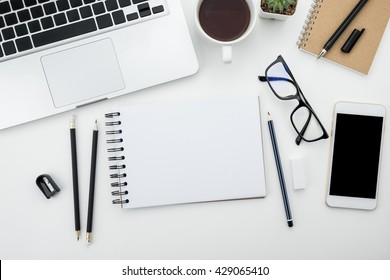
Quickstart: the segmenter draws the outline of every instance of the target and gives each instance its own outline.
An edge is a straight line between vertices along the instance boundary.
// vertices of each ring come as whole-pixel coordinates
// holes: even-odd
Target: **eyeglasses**
[[[323,139],[327,139],[329,136],[313,109],[305,97],[287,64],[280,54],[275,61],[268,66],[265,72],[265,76],[260,76],[258,77],[261,82],[267,82],[274,94],[281,100],[298,100],[298,105],[292,112],[290,116],[290,120],[294,128],[298,135],[295,141],[298,146],[301,142],[301,140],[308,142],[314,142]]]

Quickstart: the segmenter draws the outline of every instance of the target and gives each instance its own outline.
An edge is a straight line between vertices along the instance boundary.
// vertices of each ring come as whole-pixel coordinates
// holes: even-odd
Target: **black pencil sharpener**
[[[42,174],[37,177],[36,182],[37,185],[48,200],[58,192],[60,192],[60,189],[54,181],[50,176],[46,174]]]

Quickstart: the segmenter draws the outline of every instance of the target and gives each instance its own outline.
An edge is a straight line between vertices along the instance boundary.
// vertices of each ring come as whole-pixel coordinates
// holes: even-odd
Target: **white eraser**
[[[293,180],[293,188],[296,190],[300,189],[304,189],[306,186],[306,182],[304,166],[304,162],[302,158],[292,158],[290,159],[291,165],[292,174]]]

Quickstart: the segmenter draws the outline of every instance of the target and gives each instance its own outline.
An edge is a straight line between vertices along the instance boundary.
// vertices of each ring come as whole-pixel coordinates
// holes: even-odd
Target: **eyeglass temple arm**
[[[312,115],[312,114],[309,110],[309,116],[305,124],[295,140],[295,142],[298,146],[300,144],[302,140],[302,136],[300,135],[304,135],[305,132],[311,119]]]
[[[291,80],[286,78],[280,77],[268,76],[268,80],[271,81],[286,81],[291,83],[293,84],[295,83]],[[258,76],[258,79],[262,82],[267,82],[267,77],[265,76]]]

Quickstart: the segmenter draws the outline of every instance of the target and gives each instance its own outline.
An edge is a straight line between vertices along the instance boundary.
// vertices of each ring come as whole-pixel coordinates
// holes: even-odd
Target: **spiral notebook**
[[[368,74],[388,22],[390,15],[390,0],[370,0],[366,4],[333,46],[324,58],[364,74]],[[358,2],[360,0],[314,0],[301,34],[297,43],[299,48],[315,55],[318,55],[326,42]],[[355,28],[359,30],[366,28],[365,32],[356,44],[351,52],[347,54],[342,52],[341,48],[347,39]]]
[[[107,147],[113,203],[125,208],[133,208],[199,202],[254,198],[266,196],[262,143],[259,100],[257,95],[236,95],[187,101],[127,106],[106,114]]]

